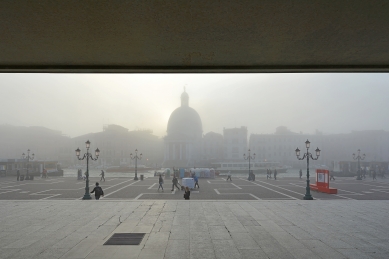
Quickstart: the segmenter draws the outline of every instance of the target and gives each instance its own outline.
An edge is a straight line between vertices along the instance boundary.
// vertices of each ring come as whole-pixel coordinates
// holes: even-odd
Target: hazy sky
[[[387,114],[389,106],[389,74],[349,74],[338,74],[0,74],[0,94],[1,98],[0,123],[18,126],[42,126],[56,130],[73,137],[92,132],[102,131],[103,124],[118,124],[131,130],[138,129],[152,129],[155,135],[164,136],[170,114],[180,105],[180,96],[185,85],[190,98],[189,105],[198,112],[202,120],[204,133],[211,131],[222,133],[223,128],[247,126],[250,133],[274,133],[276,126],[286,126],[294,132],[314,133],[315,129],[328,133],[347,133],[353,130],[382,129],[389,130],[389,122]]]

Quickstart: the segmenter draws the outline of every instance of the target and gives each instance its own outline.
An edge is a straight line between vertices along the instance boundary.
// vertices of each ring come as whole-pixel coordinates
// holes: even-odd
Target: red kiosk
[[[310,184],[311,191],[312,190],[313,190],[325,193],[332,194],[337,194],[337,189],[329,187],[329,178],[330,180],[329,170],[321,169],[316,169],[316,183],[314,184]]]

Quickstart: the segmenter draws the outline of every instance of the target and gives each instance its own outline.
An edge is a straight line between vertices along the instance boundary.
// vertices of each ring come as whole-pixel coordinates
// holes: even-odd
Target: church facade
[[[189,107],[189,96],[184,89],[184,91],[181,95],[181,106],[173,111],[169,119],[167,127],[167,135],[164,139],[164,158],[163,167],[196,167],[196,163],[199,163],[203,159],[201,156],[202,136],[203,132],[202,123],[200,116],[193,108]]]

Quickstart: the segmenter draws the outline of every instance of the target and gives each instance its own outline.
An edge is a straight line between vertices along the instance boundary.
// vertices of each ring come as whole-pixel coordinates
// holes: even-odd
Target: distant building
[[[63,166],[67,166],[74,152],[71,152],[71,141],[70,137],[64,135],[59,131],[49,129],[42,127],[31,126],[31,127],[14,126],[10,125],[0,125],[0,149],[0,159],[20,159],[23,153],[27,153],[27,149],[31,149],[31,154],[34,153],[36,160],[45,161],[58,161]]]
[[[135,149],[139,149],[139,153],[143,154],[142,160],[138,161],[138,164],[142,164],[151,167],[160,166],[162,161],[162,140],[156,136],[152,135],[152,131],[148,130],[134,131],[129,131],[128,129],[118,125],[105,125],[102,132],[86,134],[72,139],[74,148],[75,150],[78,146],[84,154],[86,152],[85,143],[88,139],[91,143],[91,147],[89,151],[94,155],[95,148],[99,148],[100,152],[100,159],[93,163],[100,165],[128,166],[135,162],[130,159],[130,154],[135,153]],[[75,164],[80,163],[74,155],[73,160]]]
[[[193,108],[189,107],[189,95],[184,91],[181,95],[181,106],[173,111],[169,119],[167,127],[167,135],[164,139],[164,158],[163,167],[194,167],[202,158],[201,154],[202,134],[203,132],[201,119],[199,115]]]
[[[205,134],[203,138],[203,147],[202,149],[203,159],[208,160],[219,160],[223,159],[224,143],[223,135],[218,133],[212,132],[208,132],[210,133]]]
[[[315,164],[331,166],[333,161],[353,161],[352,154],[357,152],[361,148],[361,152],[366,154],[366,161],[376,161],[378,162],[389,161],[389,132],[378,130],[356,131],[346,134],[330,134],[326,135],[319,132],[316,134],[308,134],[296,133],[283,129],[277,128],[275,134],[250,134],[249,145],[252,151],[256,153],[256,161],[276,161],[288,165],[292,165],[301,167],[305,167],[306,162],[297,160],[295,153],[297,146],[301,151],[301,153],[306,152],[305,143],[307,139],[311,142],[311,148],[308,150],[315,156],[314,150],[318,147],[322,151],[319,160],[315,161],[311,160],[311,164]]]
[[[237,128],[232,128],[228,129],[224,128],[223,132],[224,144],[224,159],[242,160],[245,153],[247,153],[248,148],[247,146],[247,142],[248,132],[247,127],[241,126],[243,127]]]

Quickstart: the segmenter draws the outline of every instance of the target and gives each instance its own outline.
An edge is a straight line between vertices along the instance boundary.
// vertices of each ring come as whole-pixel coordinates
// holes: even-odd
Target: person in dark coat
[[[190,192],[189,187],[185,187],[185,192],[184,196],[185,200],[190,200]]]
[[[276,181],[277,174],[277,170],[275,168],[274,173],[274,178]]]
[[[101,187],[100,187],[98,182],[96,182],[96,186],[94,188],[91,192],[91,193],[95,193],[95,199],[98,200],[100,199],[100,196],[104,196],[104,193]]]
[[[171,192],[172,191],[174,191],[174,187],[177,187],[175,188],[180,189],[177,185],[178,181],[177,177],[174,175],[173,176],[172,183],[173,183]]]
[[[299,173],[299,177],[301,180],[302,176],[302,169],[300,169]]]
[[[162,186],[164,181],[163,180],[161,173],[159,176],[159,183],[158,192],[161,187],[162,189],[163,192],[163,186]]]
[[[20,179],[20,172],[21,171],[17,170],[17,181],[21,180]]]

